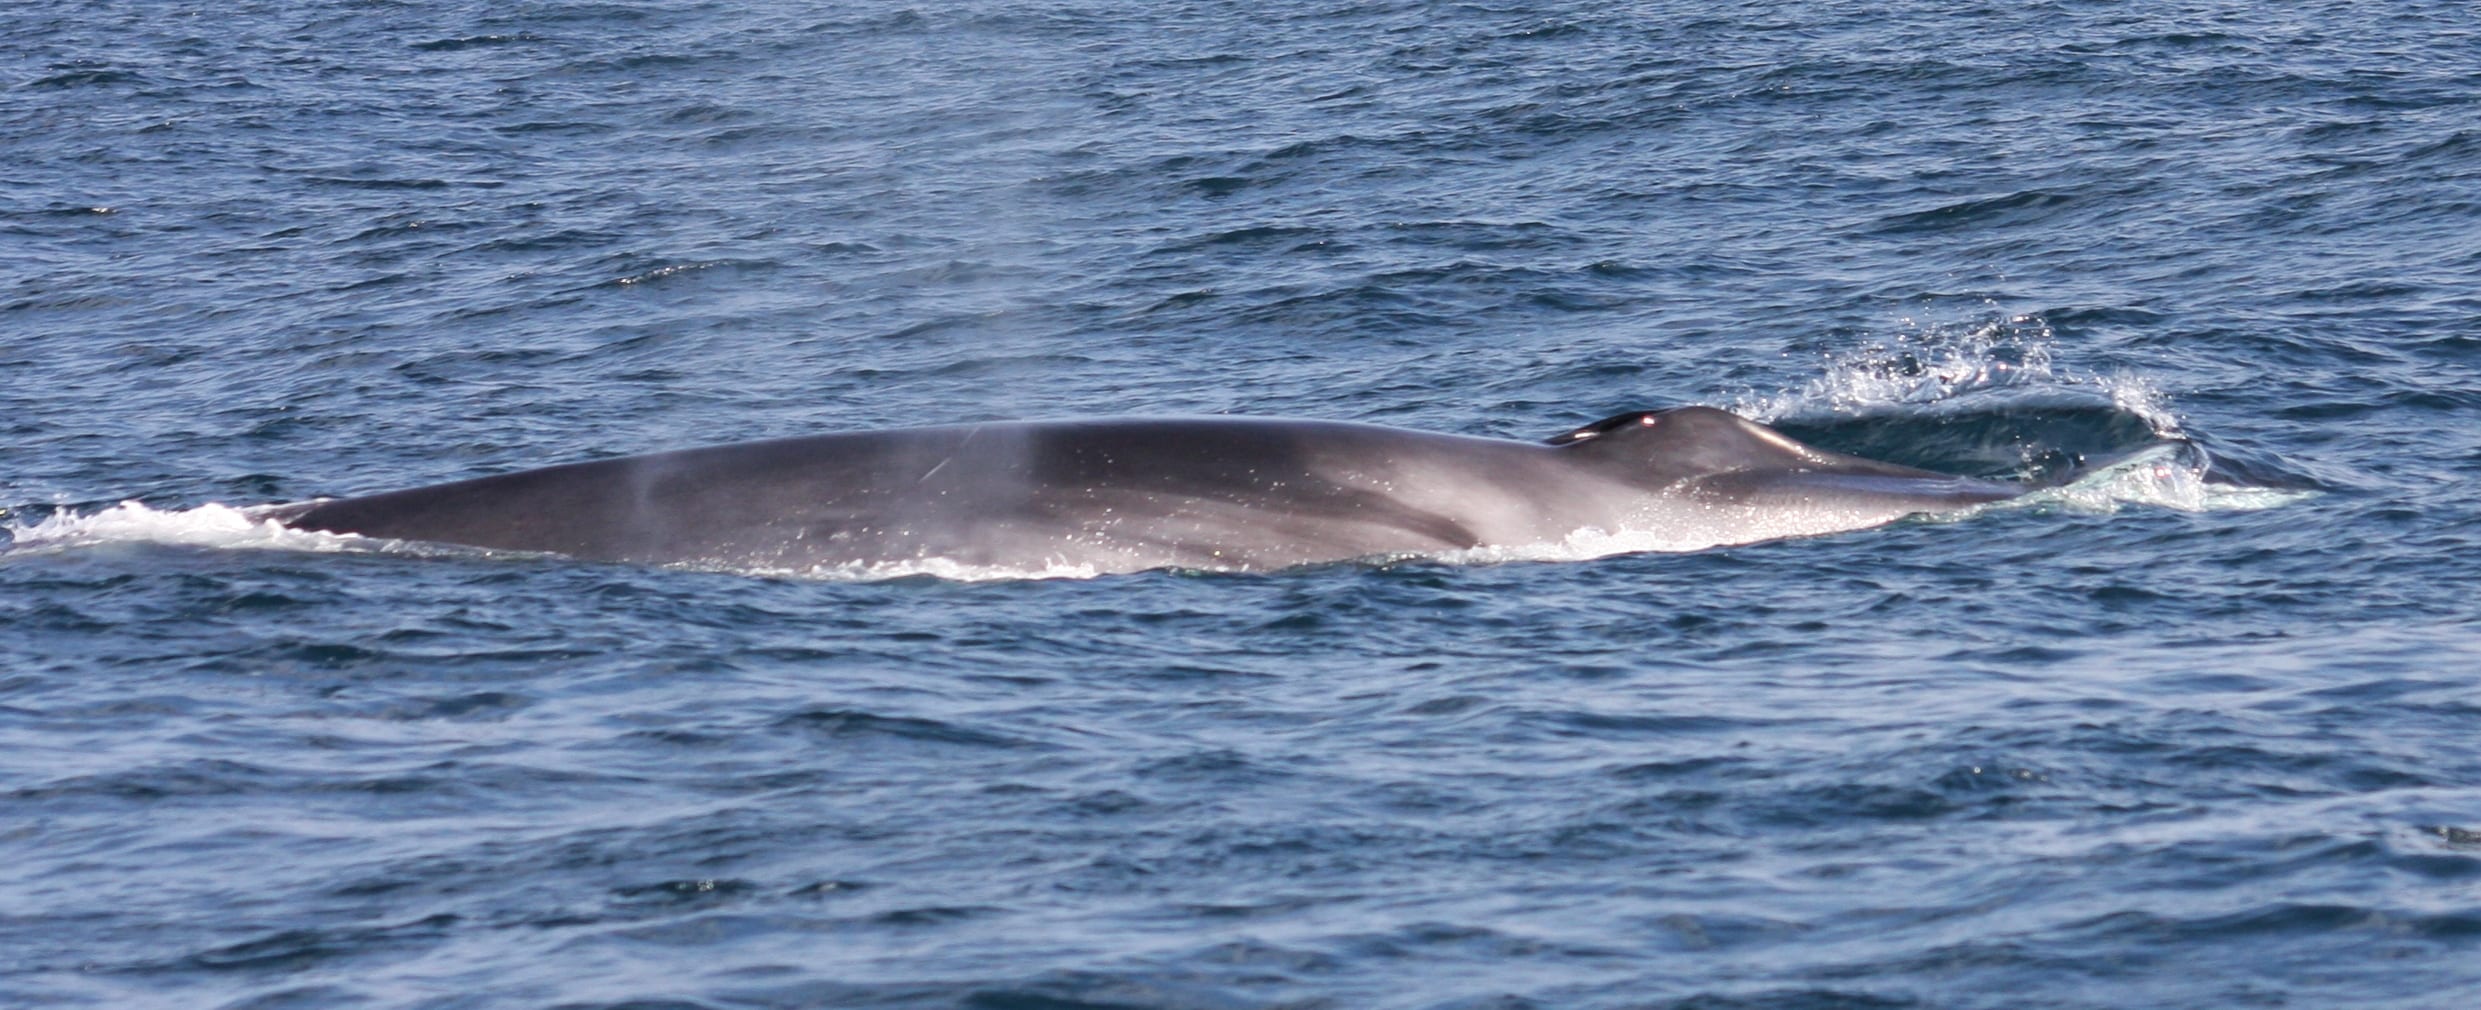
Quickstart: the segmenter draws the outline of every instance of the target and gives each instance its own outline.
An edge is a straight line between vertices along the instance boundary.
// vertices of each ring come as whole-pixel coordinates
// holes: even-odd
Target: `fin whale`
[[[1537,443],[1432,433],[1346,422],[1229,417],[1101,419],[955,425],[800,437],[575,463],[371,495],[274,506],[260,513],[292,528],[619,562],[781,570],[941,561],[1024,571],[1069,566],[1106,573],[1169,567],[1254,572],[1320,562],[1557,545],[1583,533],[1630,536],[1657,549],[1693,549],[1856,530],[2019,496],[2024,485],[1953,476],[1821,450],[1723,410],[1695,406],[1619,414]]]

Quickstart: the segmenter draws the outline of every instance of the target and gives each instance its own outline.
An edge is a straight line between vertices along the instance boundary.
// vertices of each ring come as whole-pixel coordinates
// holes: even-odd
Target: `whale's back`
[[[294,528],[618,561],[793,568],[937,560],[1009,567],[1076,565],[1112,570],[1173,566],[1256,570],[1329,559],[1472,548],[1481,536],[1444,510],[1388,492],[1385,467],[1355,468],[1338,460],[1436,457],[1435,436],[1362,425],[1213,419],[968,425],[806,437],[585,462],[285,508],[275,516]]]

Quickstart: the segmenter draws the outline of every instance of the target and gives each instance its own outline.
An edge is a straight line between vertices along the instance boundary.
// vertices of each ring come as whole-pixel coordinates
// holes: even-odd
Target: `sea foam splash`
[[[2314,491],[2244,486],[2210,480],[2211,460],[2202,448],[2188,441],[2142,449],[2126,458],[2095,469],[2065,486],[2038,491],[2002,505],[2054,505],[2078,512],[2109,514],[2126,505],[2150,506],[2188,512],[2249,511],[2276,507],[2316,496]]]
[[[1109,573],[1096,566],[1056,559],[1039,566],[976,565],[937,557],[901,561],[828,565],[786,569],[699,565],[686,567],[753,575],[831,581],[871,582],[910,578],[930,578],[960,582],[1093,579]]]
[[[127,501],[87,515],[63,508],[30,523],[0,522],[0,540],[10,553],[45,552],[108,544],[147,543],[218,548],[335,551],[376,547],[387,542],[361,536],[297,530],[254,514],[253,510],[213,502],[190,509],[160,510],[138,501]]]
[[[266,506],[238,507],[215,502],[188,509],[159,509],[137,501],[126,501],[89,514],[64,507],[31,522],[0,521],[0,554],[30,555],[109,545],[154,544],[225,549],[266,549],[331,553],[377,553],[451,557],[541,557],[535,552],[504,551],[290,528],[262,515]],[[911,561],[790,568],[693,562],[667,566],[687,570],[832,581],[879,581],[912,577],[932,577],[953,581],[993,581],[1039,579],[1090,579],[1102,574],[1096,567],[1061,561],[1039,567],[969,565],[941,557]]]
[[[1990,314],[1959,322],[1924,324],[1908,320],[1899,334],[1826,355],[1820,374],[1793,390],[1741,393],[1728,408],[1749,417],[1789,428],[1879,428],[1898,436],[1883,455],[1898,458],[1900,443],[1942,428],[1974,429],[1983,437],[2012,433],[2020,478],[2043,478],[2047,469],[2063,469],[2075,479],[1995,507],[2005,508],[2052,506],[2083,512],[2109,512],[2127,504],[2196,512],[2269,508],[2315,496],[2315,491],[2234,484],[2217,473],[2213,456],[2187,432],[2163,388],[2137,373],[2093,373],[2063,365],[2053,357],[2054,329],[2041,314]],[[2061,433],[2073,435],[2066,446],[2056,444]]]
[[[2183,438],[2180,421],[2163,391],[2149,379],[2131,373],[2095,374],[2059,365],[2053,355],[2055,331],[2040,314],[2013,314],[1933,325],[1906,320],[1907,328],[1896,335],[1825,355],[1820,374],[1795,389],[1770,393],[1743,392],[1728,409],[1766,423],[1819,414],[1867,415],[1968,410],[1994,399],[2061,396],[2105,403],[2147,421],[2156,435],[2168,439]]]

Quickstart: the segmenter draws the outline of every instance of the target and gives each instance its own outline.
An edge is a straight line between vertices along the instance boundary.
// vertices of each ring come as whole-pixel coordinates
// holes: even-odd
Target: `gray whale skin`
[[[1251,572],[1312,563],[1492,550],[1551,557],[1580,537],[1603,537],[1601,552],[1692,549],[1868,528],[1916,514],[1948,512],[2022,495],[2023,485],[1957,477],[1820,450],[1721,409],[1682,407],[1617,415],[1537,443],[1420,432],[1359,423],[1226,417],[1105,419],[956,425],[792,438],[576,463],[379,494],[275,506],[261,513],[292,528],[620,562],[793,571],[938,562],[1015,571],[1123,572],[1164,567]]]

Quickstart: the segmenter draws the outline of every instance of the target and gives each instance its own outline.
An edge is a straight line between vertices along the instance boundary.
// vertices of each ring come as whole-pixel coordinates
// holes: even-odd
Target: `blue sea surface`
[[[2470,3],[1081,3],[987,0],[934,4],[58,0],[0,18],[0,1006],[126,1008],[1794,1008],[2465,1007],[2481,992],[2481,17]],[[1535,440],[1621,410],[1722,405],[1838,450],[1961,473],[2022,477],[2123,460],[2014,508],[1729,549],[1557,559],[1403,559],[1252,574],[748,573],[427,550],[273,531],[239,509],[734,440],[961,421],[1123,414],[1280,414]]]

